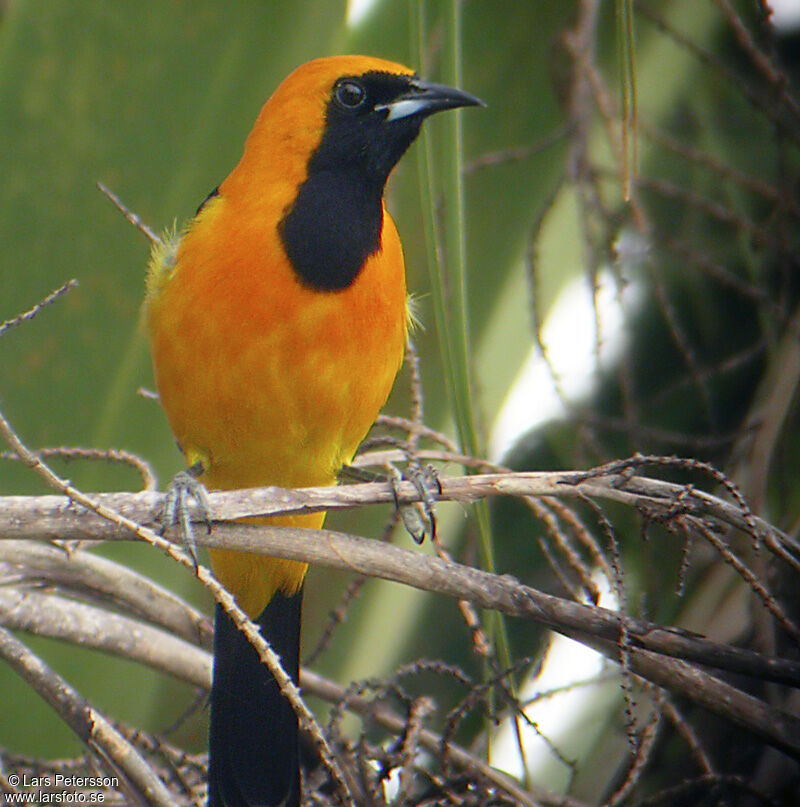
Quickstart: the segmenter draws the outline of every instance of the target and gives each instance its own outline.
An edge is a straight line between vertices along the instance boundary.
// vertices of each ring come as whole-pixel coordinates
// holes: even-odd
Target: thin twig
[[[108,462],[130,466],[140,475],[142,482],[142,490],[153,491],[157,489],[158,483],[152,468],[144,459],[130,452],[117,449],[91,449],[76,447],[53,447],[39,449],[34,453],[43,458],[58,458],[66,461],[83,460]],[[0,460],[11,461],[19,461],[19,456],[12,452],[1,452]]]
[[[131,224],[145,236],[152,245],[157,245],[162,243],[162,239],[137,215],[130,210],[120,199],[120,198],[104,185],[104,183],[97,181],[96,186],[125,217],[130,224]]]
[[[7,331],[14,327],[30,321],[36,317],[43,308],[53,303],[78,285],[78,281],[73,279],[66,282],[61,286],[49,294],[29,310],[0,324],[0,337],[4,335]]]

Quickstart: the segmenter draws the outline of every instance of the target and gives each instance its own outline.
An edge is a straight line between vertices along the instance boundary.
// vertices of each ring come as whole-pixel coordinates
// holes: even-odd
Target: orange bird
[[[386,402],[403,357],[407,324],[407,299],[401,239],[382,199],[389,172],[417,136],[424,118],[437,111],[482,103],[470,94],[423,81],[403,65],[357,55],[315,60],[298,68],[280,85],[261,110],[238,165],[202,205],[184,231],[154,250],[148,274],[145,314],[160,401],[193,476],[209,489],[221,490],[271,485],[290,487],[333,485]],[[299,804],[297,719],[247,640],[217,606],[210,722],[209,807]],[[307,564],[215,549],[209,553],[213,572],[262,631],[296,682],[298,676],[301,594]],[[320,529],[324,513],[263,520],[271,524]]]

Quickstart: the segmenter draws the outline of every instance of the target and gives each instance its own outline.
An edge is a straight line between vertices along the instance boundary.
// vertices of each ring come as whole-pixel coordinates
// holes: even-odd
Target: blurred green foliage
[[[761,76],[716,4],[677,0],[637,4],[635,72],[641,119],[638,201],[647,216],[648,258],[627,262],[614,249],[637,222],[624,202],[606,125],[590,100],[586,124],[592,159],[578,160],[574,114],[575,66],[564,43],[581,4],[568,0],[473,2],[462,3],[463,87],[489,104],[462,115],[469,321],[478,420],[485,438],[533,345],[533,333],[566,281],[608,268],[623,285],[636,281],[646,290],[629,313],[627,348],[612,366],[597,366],[592,400],[575,404],[571,417],[522,435],[506,460],[517,468],[580,467],[637,451],[689,452],[725,465],[764,371],[774,356],[796,296],[797,232],[784,227],[798,168],[796,120],[786,122],[779,97],[764,95]],[[156,231],[186,219],[235,164],[260,105],[290,69],[316,56],[357,51],[409,63],[422,25],[421,73],[434,80],[447,78],[447,4],[378,0],[354,26],[339,0],[306,0],[300,3],[192,0],[109,3],[102,0],[9,0],[0,15],[0,321],[23,311],[71,277],[81,285],[30,323],[7,332],[0,344],[0,407],[30,447],[73,445],[132,450],[152,463],[163,485],[182,465],[158,405],[136,391],[153,383],[138,317],[148,245],[95,188],[101,180]],[[408,658],[442,657],[480,675],[457,604],[383,583],[369,582],[318,668],[342,681],[386,674]],[[158,733],[178,719],[195,698],[189,688],[123,661],[33,638],[30,646],[109,716]],[[403,239],[410,288],[418,298],[423,327],[413,335],[421,358],[427,424],[454,434],[432,307],[416,145],[390,181],[389,204]],[[675,597],[682,547],[657,529],[645,545],[632,514],[608,510],[621,537],[633,608],[666,621],[691,614],[693,585],[701,589],[710,567],[698,566],[684,601]],[[76,753],[77,743],[23,683],[0,666],[0,748],[51,757]],[[543,527],[518,503],[493,508],[498,570],[562,593],[537,544]],[[208,601],[186,574],[144,547],[120,545],[97,550],[137,568],[204,607]],[[306,603],[306,643],[313,647],[348,578],[312,569]],[[53,464],[85,490],[135,489],[139,481],[131,470],[85,463]],[[614,80],[618,45],[612,2],[600,3],[594,65]],[[452,145],[446,121],[427,123],[437,209],[442,215],[442,173]],[[462,506],[446,504],[437,510],[446,545],[471,547],[475,538]],[[581,777],[599,789],[613,777],[600,748],[613,735],[614,760],[624,756],[624,730],[609,717],[609,729],[597,746],[598,768]],[[0,493],[41,493],[41,483],[11,462],[0,463]],[[330,526],[377,537],[386,511],[332,517]],[[795,475],[782,475],[772,517],[786,526],[797,512]],[[510,625],[514,656],[535,655],[542,635],[527,623]],[[203,748],[203,709],[181,727],[177,739],[191,749]],[[387,410],[405,415],[409,406],[408,381],[402,375]],[[658,141],[664,133],[713,158],[704,162]],[[789,468],[798,448],[790,420],[780,456]],[[729,166],[775,191],[772,197],[730,176]],[[732,4],[754,28],[761,24],[752,2]],[[436,690],[445,707],[456,697],[444,683]],[[587,203],[587,188],[602,191],[596,204]],[[672,31],[690,34],[694,50]]]

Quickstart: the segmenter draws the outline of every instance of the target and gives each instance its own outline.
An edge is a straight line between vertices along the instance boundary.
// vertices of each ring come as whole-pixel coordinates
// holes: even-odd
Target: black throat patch
[[[367,185],[343,170],[312,173],[302,185],[293,204],[279,226],[279,232],[288,257],[301,282],[312,289],[330,292],[343,290],[352,285],[369,256],[379,251],[382,226],[382,201],[383,185]]]
[[[334,292],[343,290],[352,285],[368,258],[380,250],[383,219],[382,196],[389,173],[419,132],[421,121],[415,117],[387,122],[385,112],[375,108],[395,98],[408,87],[408,77],[376,72],[354,78],[365,91],[365,102],[358,107],[348,108],[337,101],[335,89],[326,109],[325,127],[321,142],[309,160],[307,178],[298,190],[297,197],[287,210],[278,228],[284,249],[301,283],[317,291]]]

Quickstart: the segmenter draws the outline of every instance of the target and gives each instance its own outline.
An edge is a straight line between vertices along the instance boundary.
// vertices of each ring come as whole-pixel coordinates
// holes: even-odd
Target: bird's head
[[[305,155],[308,172],[338,170],[363,172],[370,182],[384,183],[393,167],[416,137],[425,118],[442,110],[483,104],[478,98],[460,90],[422,80],[410,69],[400,64],[365,56],[341,56],[314,60],[299,67],[284,80],[264,107],[247,145],[265,150],[266,143],[272,155],[288,146]]]
[[[370,256],[380,251],[384,216],[382,198],[389,173],[418,134],[423,120],[433,113],[452,108],[483,104],[477,98],[459,90],[423,81],[406,66],[358,55],[314,60],[298,68],[284,80],[264,106],[246,144],[243,160],[220,187],[220,193],[254,210],[249,220],[269,225],[278,214],[277,231],[283,249],[302,284],[315,290],[336,291],[350,287]]]
[[[337,166],[366,170],[372,179],[385,182],[391,170],[418,134],[425,118],[439,111],[483,103],[475,97],[460,90],[424,81],[404,66],[374,59],[346,58],[326,60],[324,123],[322,138],[308,169],[332,169]]]

